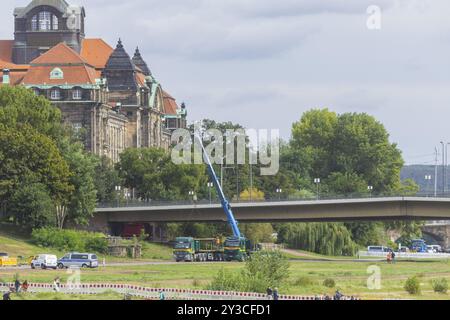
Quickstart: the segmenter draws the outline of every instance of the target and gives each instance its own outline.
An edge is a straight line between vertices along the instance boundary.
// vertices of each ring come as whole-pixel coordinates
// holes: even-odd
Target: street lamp
[[[190,192],[189,190],[189,196],[193,197],[192,198],[192,201],[195,202],[196,198],[195,192],[191,190]]]
[[[209,189],[209,200],[210,204],[212,203],[211,192],[212,186],[213,188],[213,184],[212,182],[208,182],[207,185]]]
[[[279,199],[280,200],[281,200],[281,196],[282,190],[283,189],[280,188],[276,189],[276,191],[277,195],[278,193]]]
[[[369,184],[368,189],[370,197],[372,197],[373,186],[370,186]]]
[[[119,207],[120,195],[121,190],[121,186],[115,186],[115,190],[117,193],[117,207]]]
[[[430,175],[425,175],[425,180],[427,181],[426,186],[426,192],[428,198],[428,196],[429,183],[432,179],[432,176]]]
[[[315,178],[314,181],[315,185],[316,183],[317,196],[317,200],[319,200],[319,186],[321,182],[321,179],[319,178]]]

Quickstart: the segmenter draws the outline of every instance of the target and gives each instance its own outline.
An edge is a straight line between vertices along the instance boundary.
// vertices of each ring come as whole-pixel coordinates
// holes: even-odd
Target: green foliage
[[[334,288],[336,285],[335,280],[331,278],[326,278],[323,282],[323,286],[327,287],[328,288]]]
[[[119,177],[118,171],[113,167],[112,161],[105,156],[100,158],[95,167],[94,184],[97,191],[97,201],[101,203],[103,202],[108,203],[117,201],[118,195],[115,190],[115,186],[121,185],[121,181]]]
[[[55,208],[53,204],[48,191],[45,185],[38,183],[29,184],[21,185],[14,193],[11,199],[11,204],[8,212],[13,216],[18,225],[29,228],[38,228],[46,226],[55,226]]]
[[[448,290],[448,282],[446,278],[441,278],[437,279],[434,279],[431,281],[434,292],[446,294]]]
[[[351,238],[351,234],[342,223],[289,223],[287,224],[282,224],[277,227],[278,233],[278,240],[279,242],[288,244],[292,248],[305,250],[326,255],[354,255],[358,248]]]
[[[94,211],[96,203],[96,192],[94,180],[95,174],[95,169],[98,163],[98,159],[94,156],[84,151],[84,146],[80,143],[67,138],[61,142],[61,151],[72,173],[70,180],[71,185],[74,186],[74,190],[69,194],[67,194],[65,199],[60,203],[67,205],[69,214],[68,218],[78,224],[87,224]]]
[[[37,245],[44,247],[51,247],[63,251],[77,251],[81,252],[86,251],[92,251],[102,253],[106,253],[108,249],[108,243],[104,235],[100,233],[94,233],[85,231],[71,230],[62,230],[54,228],[42,228],[33,230],[32,235],[32,241]]]
[[[384,224],[380,222],[349,222],[344,224],[351,233],[352,239],[359,245],[365,247],[376,244],[384,243],[387,241],[386,237],[386,233],[384,228]]]
[[[236,291],[264,293],[268,287],[276,288],[284,285],[289,276],[289,263],[285,257],[279,252],[273,251],[262,251],[254,254],[251,257],[246,263],[245,268],[239,273],[228,272],[224,269],[221,269],[210,284],[208,288],[211,290]]]
[[[294,283],[295,286],[304,287],[308,287],[313,285],[314,283],[314,282],[310,277],[302,276],[298,278],[297,278]]]
[[[259,243],[270,243],[274,240],[272,236],[274,232],[272,225],[268,223],[252,223],[244,224],[244,223],[239,225],[242,233],[254,244]]]
[[[404,286],[405,291],[406,291],[410,294],[414,295],[419,294],[421,293],[420,284],[420,280],[415,276],[414,276],[407,279]]]
[[[204,165],[176,165],[171,161],[170,156],[164,150],[155,148],[147,148],[135,149],[131,148],[123,152],[120,157],[120,162],[116,165],[120,177],[127,188],[136,188],[138,197],[148,200],[170,200],[189,199],[188,191],[197,191],[201,186],[206,185],[207,180]]]

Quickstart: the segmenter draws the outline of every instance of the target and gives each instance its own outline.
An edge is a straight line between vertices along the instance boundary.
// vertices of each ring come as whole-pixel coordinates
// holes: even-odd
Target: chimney
[[[8,69],[3,69],[3,77],[2,84],[7,85],[11,84],[10,83],[10,70]]]

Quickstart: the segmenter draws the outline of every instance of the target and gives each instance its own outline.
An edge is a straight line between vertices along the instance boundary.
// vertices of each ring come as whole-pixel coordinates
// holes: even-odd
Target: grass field
[[[393,265],[382,263],[348,262],[316,262],[296,261],[291,263],[289,279],[289,283],[280,289],[280,293],[308,295],[319,294],[332,294],[337,287],[346,295],[356,295],[364,299],[383,299],[387,298],[396,299],[449,299],[450,295],[433,293],[431,280],[437,278],[445,278],[450,281],[450,264],[444,261],[426,262],[399,262]],[[204,289],[221,267],[238,272],[244,265],[239,263],[215,263],[203,264],[181,263],[177,264],[150,265],[142,266],[108,267],[91,270],[82,270],[81,282],[101,282],[136,284],[153,287]],[[18,273],[21,279],[33,282],[50,283],[58,274],[64,283],[68,276],[65,270],[23,270]],[[367,285],[367,268],[372,265],[380,266],[382,287],[378,290],[368,290]],[[419,277],[421,284],[422,294],[413,296],[406,293],[403,287],[407,278],[415,275]],[[17,272],[17,270],[0,270],[0,279],[11,282]],[[336,288],[326,288],[322,283],[325,278],[332,278],[336,283]]]

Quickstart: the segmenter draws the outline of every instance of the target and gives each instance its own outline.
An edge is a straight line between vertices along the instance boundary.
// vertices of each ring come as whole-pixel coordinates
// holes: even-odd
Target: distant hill
[[[408,165],[403,167],[401,171],[401,178],[402,180],[410,178],[414,180],[420,187],[421,192],[427,192],[434,193],[435,175],[435,165]],[[442,194],[442,180],[442,166],[438,166],[437,177],[437,192]],[[447,183],[446,190],[450,192],[450,168],[447,168]],[[425,175],[431,175],[433,180],[425,180]]]

